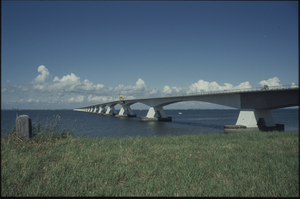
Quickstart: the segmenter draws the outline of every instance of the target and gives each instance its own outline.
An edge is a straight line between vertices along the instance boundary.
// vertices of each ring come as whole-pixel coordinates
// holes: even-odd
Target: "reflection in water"
[[[212,128],[216,128],[223,129],[224,127],[224,125],[212,124],[196,123],[192,122],[178,121],[173,121],[173,123],[185,125],[197,126],[201,127]]]
[[[206,118],[196,117],[197,118],[192,118],[188,120],[221,120],[225,118],[217,118],[219,117],[215,118],[211,117],[210,118]],[[227,117],[226,119],[237,119],[234,117],[229,117],[231,118]]]
[[[147,128],[154,130],[157,128],[158,122],[156,121],[150,121],[146,122],[142,122],[147,126]]]

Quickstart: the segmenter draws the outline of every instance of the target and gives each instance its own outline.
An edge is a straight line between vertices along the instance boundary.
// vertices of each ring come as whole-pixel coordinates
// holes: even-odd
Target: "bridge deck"
[[[279,91],[294,90],[299,90],[298,84],[294,84],[292,85],[278,86],[274,86],[266,88],[260,88],[262,87],[256,88],[247,88],[241,89],[223,90],[206,92],[202,92],[193,94],[169,95],[159,96],[146,98],[142,98],[123,100],[127,103],[134,102],[139,102],[147,100],[166,99],[182,98],[181,102],[182,101],[187,101],[189,100],[184,100],[184,98],[188,98],[200,96],[222,95],[227,94],[232,94],[251,93],[255,93],[260,92],[258,93],[265,92]],[[116,104],[120,104],[122,105],[119,100],[108,102],[107,102],[96,104],[91,105],[78,108],[76,109],[84,109],[97,106],[106,105]]]

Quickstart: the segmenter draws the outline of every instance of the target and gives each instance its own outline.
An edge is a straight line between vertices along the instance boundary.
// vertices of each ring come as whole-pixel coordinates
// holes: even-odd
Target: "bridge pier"
[[[239,116],[235,125],[225,125],[224,128],[224,132],[227,133],[235,133],[248,131],[284,131],[284,125],[282,124],[275,124],[271,113],[270,110],[264,109],[257,110],[253,109],[242,109],[239,114]]]
[[[129,105],[126,105],[122,106],[122,107],[117,115],[114,116],[116,117],[136,117],[136,114],[134,114]],[[125,110],[127,110],[129,114],[124,114]]]
[[[114,107],[116,105],[112,104],[114,105],[110,105],[107,109],[104,115],[116,115],[117,113]],[[109,112],[112,110],[112,113]]]
[[[99,114],[104,114],[106,111],[105,106],[107,105],[103,105],[99,107],[98,115]]]
[[[99,108],[99,106],[95,106],[94,109],[93,113],[97,113],[96,110],[97,112],[97,108]]]
[[[167,117],[167,116],[163,108],[161,107],[163,106],[153,106],[155,107],[150,107],[146,116],[147,117],[141,117],[140,120],[143,121],[172,121],[172,117]],[[159,117],[154,117],[156,112],[158,113]]]

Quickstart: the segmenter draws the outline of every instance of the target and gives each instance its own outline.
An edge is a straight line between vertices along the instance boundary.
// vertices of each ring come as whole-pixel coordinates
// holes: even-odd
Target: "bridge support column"
[[[125,105],[123,106],[122,107],[117,115],[114,116],[116,117],[136,117],[136,114],[134,114],[130,107],[130,106]],[[127,110],[129,114],[124,114],[125,110]]]
[[[136,117],[136,114],[134,114],[129,105],[127,108],[128,113],[129,113],[128,117]]]
[[[225,133],[232,133],[250,131],[284,131],[284,125],[282,124],[275,124],[271,113],[270,110],[260,110],[248,109],[244,109],[240,111],[239,116],[235,125],[228,125],[224,126],[224,129]]]
[[[117,113],[114,107],[114,105],[110,105],[107,109],[104,115],[116,115]],[[109,112],[112,110],[112,113]]]
[[[96,112],[99,107],[100,106],[95,106],[93,113],[97,113]]]
[[[146,116],[147,117],[141,117],[140,120],[143,121],[172,121],[172,117],[167,117],[167,116],[163,108],[161,107],[163,106],[157,106],[153,107],[150,107]],[[156,112],[157,114],[158,112],[159,117],[154,117]]]
[[[99,114],[104,114],[106,111],[105,106],[107,105],[103,105],[99,107],[98,115]]]

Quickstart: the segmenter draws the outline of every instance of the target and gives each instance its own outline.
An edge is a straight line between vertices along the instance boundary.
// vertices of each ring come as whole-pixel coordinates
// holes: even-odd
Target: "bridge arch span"
[[[200,95],[184,97],[172,97],[162,98],[142,99],[137,101],[151,107],[161,107],[179,102],[194,101],[206,102],[216,104],[230,107],[235,108],[241,108],[240,94],[226,94],[218,95],[214,94],[216,95]]]

